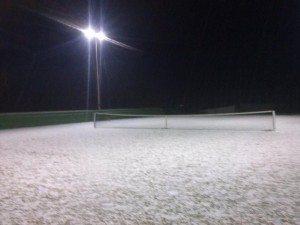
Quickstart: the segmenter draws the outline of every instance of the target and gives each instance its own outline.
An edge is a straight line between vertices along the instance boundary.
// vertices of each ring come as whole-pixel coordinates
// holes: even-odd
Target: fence
[[[88,110],[66,111],[60,111],[38,112],[12,113],[0,113],[0,129],[18,128],[25,127],[29,127],[49,125],[63,124],[93,121],[93,114],[96,112],[110,113],[135,114],[161,114],[162,110],[158,108],[139,108],[135,109],[119,109],[95,110]]]

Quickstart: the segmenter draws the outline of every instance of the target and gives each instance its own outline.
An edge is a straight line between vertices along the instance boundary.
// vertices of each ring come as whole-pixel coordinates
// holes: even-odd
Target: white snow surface
[[[285,224],[300,224],[300,116],[277,116],[277,132],[265,131],[192,130],[166,129],[139,129],[93,128],[93,123],[85,123],[5,130],[0,131],[0,225],[74,225],[131,224],[258,224],[278,225]]]

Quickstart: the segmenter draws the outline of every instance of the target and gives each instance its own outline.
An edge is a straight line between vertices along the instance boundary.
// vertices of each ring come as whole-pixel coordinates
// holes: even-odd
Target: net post
[[[272,117],[273,121],[272,119],[273,125],[273,130],[275,133],[276,129],[276,115],[274,109],[272,112]]]
[[[96,113],[94,113],[94,128],[96,128]]]
[[[168,129],[167,116],[165,116],[165,129]]]

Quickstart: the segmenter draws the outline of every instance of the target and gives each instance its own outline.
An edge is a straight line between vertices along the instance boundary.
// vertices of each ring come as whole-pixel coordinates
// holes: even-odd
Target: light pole
[[[95,42],[95,51],[96,69],[97,88],[97,102],[98,110],[102,109],[101,108],[100,99],[100,78],[98,60],[98,41],[102,42],[103,41],[107,39],[108,39],[104,32],[102,31],[98,32],[94,32],[96,31],[90,27],[89,28],[81,30],[86,37],[89,41],[94,40]],[[100,65],[101,67],[101,63],[100,61]]]
[[[44,15],[48,18],[59,23],[68,27],[74,29],[83,33],[89,41],[90,40],[95,39],[96,62],[97,71],[96,69],[97,77],[97,91],[98,105],[98,109],[100,109],[100,79],[98,61],[98,46],[97,41],[101,42],[105,40],[105,41],[109,42],[114,45],[133,51],[137,51],[140,52],[140,50],[136,48],[121,42],[117,41],[106,36],[104,32],[100,30],[101,31],[97,32],[89,26],[88,28],[84,29],[76,25],[69,21],[67,21],[63,19],[49,15]]]

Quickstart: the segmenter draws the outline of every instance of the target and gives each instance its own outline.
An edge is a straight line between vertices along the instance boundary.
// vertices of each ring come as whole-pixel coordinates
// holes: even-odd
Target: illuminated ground
[[[52,126],[35,128],[6,130],[0,131],[0,225],[25,224],[77,225],[98,224],[268,224],[300,224],[300,116],[278,116],[277,121],[277,132],[212,130],[117,129],[93,129],[91,123]]]

